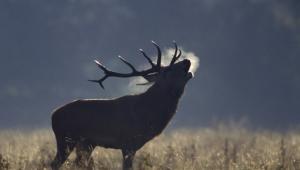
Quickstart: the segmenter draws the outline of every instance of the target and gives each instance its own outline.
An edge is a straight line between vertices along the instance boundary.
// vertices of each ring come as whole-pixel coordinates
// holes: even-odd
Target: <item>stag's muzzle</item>
[[[187,74],[187,76],[189,79],[193,77],[193,73],[191,72],[189,72],[189,71],[191,64],[190,60],[186,59],[183,60],[185,66],[184,69]]]

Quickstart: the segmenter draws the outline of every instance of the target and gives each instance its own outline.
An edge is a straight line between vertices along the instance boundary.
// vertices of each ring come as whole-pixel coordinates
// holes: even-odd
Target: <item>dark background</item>
[[[124,95],[128,90],[128,80],[120,79],[110,79],[105,82],[106,90],[101,90],[97,84],[89,83],[87,79],[102,77],[102,73],[91,60],[99,57],[109,67],[124,71],[123,64],[114,58],[120,53],[137,66],[145,62],[137,51],[141,47],[151,54],[155,54],[153,47],[149,42],[153,39],[163,47],[170,47],[172,40],[176,40],[185,50],[193,52],[200,58],[200,66],[194,79],[190,81],[172,125],[176,127],[205,126],[210,126],[214,120],[234,120],[247,119],[250,126],[275,129],[283,129],[296,126],[300,123],[300,110],[299,106],[300,96],[300,1],[294,0],[189,0],[185,1],[177,0],[142,1],[138,0],[131,1],[111,0],[66,0],[62,1],[30,0],[2,0],[0,4],[0,128],[50,126],[50,116],[53,109],[67,102],[80,98],[109,98]]]

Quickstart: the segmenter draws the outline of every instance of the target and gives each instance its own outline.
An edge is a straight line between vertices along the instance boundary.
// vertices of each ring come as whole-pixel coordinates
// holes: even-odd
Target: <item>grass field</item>
[[[144,169],[167,170],[198,170],[202,169],[215,170],[219,169],[226,170],[230,169],[235,170],[247,170],[260,169],[265,170],[270,169],[274,170],[285,169],[300,169],[300,134],[294,131],[283,134],[277,132],[267,131],[251,131],[241,127],[233,127],[219,126],[215,128],[206,128],[190,130],[181,129],[172,131],[166,134],[163,134],[147,144],[138,152],[134,162],[135,169],[140,170]],[[35,170],[50,169],[49,165],[55,154],[55,141],[53,133],[50,129],[43,129],[41,130],[26,131],[6,130],[0,131],[0,169],[27,170]],[[95,149],[92,155],[94,162],[90,165],[89,169],[98,169],[117,170],[121,169],[122,161],[121,152],[117,150],[99,148]],[[77,169],[73,163],[76,154],[72,153],[62,169]]]

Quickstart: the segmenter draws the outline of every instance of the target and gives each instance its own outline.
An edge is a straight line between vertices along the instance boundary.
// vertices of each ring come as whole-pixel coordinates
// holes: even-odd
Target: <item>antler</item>
[[[181,54],[182,53],[180,49],[178,49],[178,47],[175,41],[173,41],[175,47],[175,51],[171,61],[169,65],[170,66],[171,66],[180,58]],[[177,51],[179,51],[179,53],[177,56]]]
[[[151,68],[145,70],[139,71],[137,71],[133,65],[120,56],[117,57],[128,66],[131,68],[132,72],[130,73],[120,73],[114,72],[108,69],[102,64],[99,61],[95,60],[94,60],[100,69],[102,69],[105,75],[101,79],[97,80],[89,80],[89,81],[98,83],[104,90],[103,81],[105,80],[109,77],[123,77],[121,78],[128,77],[141,76],[145,76],[152,73],[160,72],[161,68],[161,51],[159,46],[153,41],[152,40],[152,44],[156,47],[158,52],[157,58],[157,62],[155,65],[152,61],[141,48],[140,51],[150,64],[151,66]]]

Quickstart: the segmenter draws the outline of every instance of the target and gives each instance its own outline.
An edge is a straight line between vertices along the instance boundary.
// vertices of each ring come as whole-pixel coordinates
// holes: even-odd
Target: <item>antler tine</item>
[[[109,77],[110,76],[106,75],[105,76],[98,80],[88,80],[88,81],[97,83],[102,87],[100,88],[105,89],[103,84],[103,81]]]
[[[154,66],[155,68],[155,65],[152,61],[143,50],[144,49],[139,49],[139,50],[147,60],[153,68]]]
[[[101,87],[102,88],[104,89],[103,82],[106,78],[108,78],[109,71],[110,73],[111,71],[106,68],[103,64],[96,60],[94,60],[94,61],[100,69],[102,69],[105,74],[105,76],[98,80],[89,80],[87,81],[98,83]]]
[[[179,53],[177,57],[176,56],[176,60],[179,59],[182,53],[182,52],[179,48],[178,52],[179,50]]]
[[[97,60],[94,60],[94,61],[97,65],[97,66],[103,70],[105,74],[111,71],[109,70],[101,63]]]
[[[159,46],[153,41],[151,41],[153,45],[157,48],[158,53],[157,58],[157,62],[156,66],[159,70],[161,67],[161,51]]]
[[[119,54],[118,58],[132,69],[132,73],[136,73],[137,71],[132,64],[127,61],[121,56]]]
[[[178,58],[177,55],[178,47],[175,41],[173,41],[173,43],[175,47],[175,51],[171,61],[169,65],[170,66],[174,64],[179,57]],[[180,54],[179,52],[179,56],[181,55],[181,51],[179,49]]]
[[[139,76],[143,76],[147,75],[151,73],[158,72],[159,70],[156,66],[149,69],[144,70],[140,71],[137,71],[132,64],[131,64],[123,58],[120,56],[118,56],[118,58],[132,69],[132,72],[130,73],[122,73],[114,72],[108,69],[102,64],[99,61],[95,60],[94,60],[98,67],[102,70],[103,70],[104,74],[105,74],[101,79],[97,80],[87,80],[91,82],[95,82],[98,83],[104,90],[103,81],[105,80],[109,77],[123,77],[121,78],[130,77]]]
[[[114,72],[108,69],[102,64],[99,61],[95,60],[94,61],[101,70],[103,70],[104,74],[105,74],[101,79],[97,80],[89,80],[89,81],[98,83],[104,90],[103,81],[105,80],[109,77],[121,77],[125,78],[126,77],[143,76],[143,77],[150,74],[160,72],[161,66],[161,56],[162,54],[159,46],[153,41],[152,42],[155,46],[157,48],[158,54],[157,58],[157,62],[155,65],[152,61],[141,48],[140,51],[147,60],[151,65],[152,67],[148,69],[140,71],[137,71],[134,66],[122,57],[120,56],[117,57],[128,66],[131,68],[132,72],[130,73],[122,73]]]

